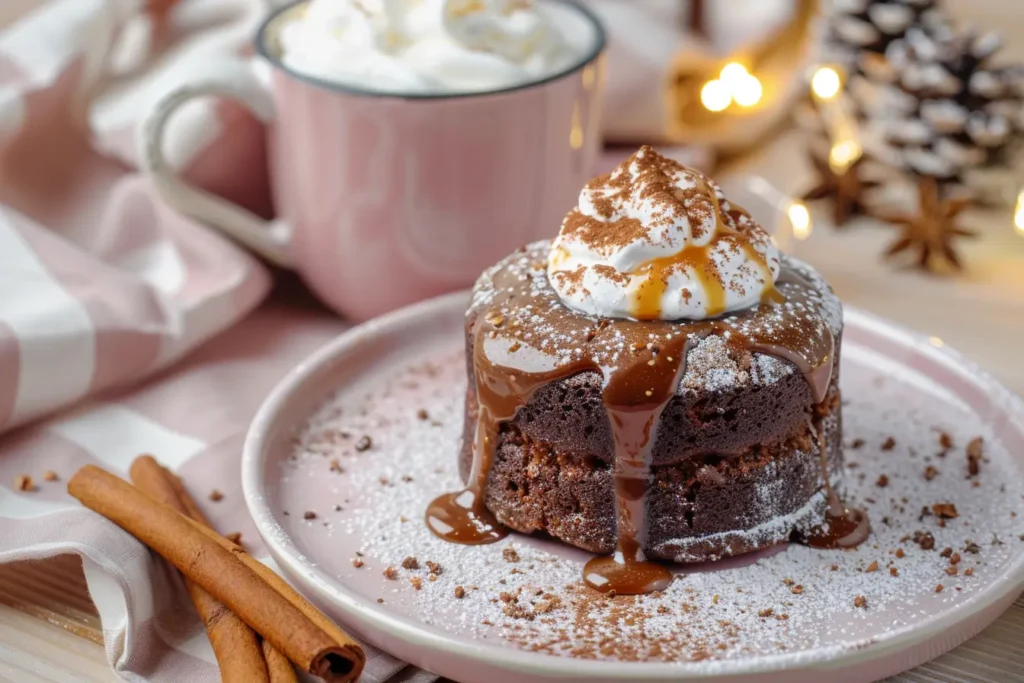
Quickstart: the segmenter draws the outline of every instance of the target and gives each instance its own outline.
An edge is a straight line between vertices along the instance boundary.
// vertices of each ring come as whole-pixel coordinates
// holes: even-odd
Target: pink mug
[[[277,55],[276,34],[304,3],[292,4],[274,12],[258,31],[254,48],[270,66],[269,85],[245,62],[212,64],[207,81],[182,87],[165,97],[145,124],[144,165],[166,201],[175,209],[220,230],[277,265],[296,269],[324,302],[352,319],[365,319],[421,299],[470,285],[482,270],[522,244],[557,234],[562,218],[593,171],[599,147],[604,38],[601,24],[589,10],[567,0],[541,0],[568,36],[586,44],[573,66],[545,79],[497,91],[461,94],[383,94],[318,80],[287,69]],[[267,222],[239,206],[184,182],[169,166],[161,152],[165,128],[174,111],[195,97],[227,97],[240,101],[268,125],[268,154],[276,219]]]

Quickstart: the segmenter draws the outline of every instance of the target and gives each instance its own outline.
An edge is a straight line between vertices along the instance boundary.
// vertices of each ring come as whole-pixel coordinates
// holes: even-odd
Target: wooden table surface
[[[942,339],[974,359],[1017,392],[1024,394],[1024,366],[1019,339],[1024,339],[1024,240],[1013,233],[1008,213],[969,215],[973,227],[980,227],[985,237],[963,250],[970,269],[958,279],[943,279],[895,270],[877,257],[892,233],[874,224],[838,232],[819,228],[808,241],[796,244],[796,254],[818,266],[845,302],[885,316]],[[119,680],[106,663],[98,619],[87,595],[78,560],[68,556],[40,563],[0,565],[0,680],[21,683],[52,682],[102,682]],[[889,679],[889,683],[1024,683],[1024,600],[1019,600],[1003,616],[976,638],[925,666]],[[749,171],[769,177],[782,191],[797,192],[809,182],[799,134],[789,131],[755,154],[729,166],[731,171]],[[1016,58],[1024,57],[1024,15],[1018,2],[975,0],[950,4],[954,13],[986,27],[999,27],[1005,35],[1023,37],[1010,43],[1008,52]],[[27,8],[40,4],[40,0],[1,0],[0,28]]]

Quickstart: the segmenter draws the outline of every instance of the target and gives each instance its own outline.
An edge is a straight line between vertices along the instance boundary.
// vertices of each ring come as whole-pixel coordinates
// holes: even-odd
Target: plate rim
[[[243,495],[247,508],[266,547],[280,567],[314,593],[316,600],[329,603],[365,637],[367,631],[384,632],[410,646],[424,647],[481,665],[524,674],[630,680],[695,680],[788,671],[837,669],[881,659],[928,643],[955,625],[967,624],[1024,587],[1024,547],[983,591],[918,622],[889,631],[882,639],[872,638],[809,650],[738,659],[668,662],[630,662],[582,659],[534,652],[477,640],[468,648],[465,640],[394,614],[349,592],[341,581],[308,562],[276,520],[263,495],[263,474],[268,433],[282,409],[318,369],[328,367],[367,339],[417,325],[427,318],[465,307],[470,298],[470,290],[460,290],[405,307],[351,328],[300,361],[267,395],[251,423],[244,442],[241,465]],[[1005,407],[1012,422],[1024,434],[1024,400],[967,357],[938,339],[852,306],[844,305],[844,326],[863,328],[874,335],[883,335],[941,362],[956,364]]]

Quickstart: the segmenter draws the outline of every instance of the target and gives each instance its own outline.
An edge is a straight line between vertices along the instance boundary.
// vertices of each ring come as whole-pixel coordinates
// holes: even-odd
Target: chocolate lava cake
[[[830,477],[837,486],[842,472],[841,417],[837,362],[832,364],[824,400],[819,402],[804,374],[793,362],[742,347],[726,335],[734,328],[727,325],[687,344],[685,372],[676,392],[664,409],[653,447],[647,502],[647,556],[683,562],[705,561],[758,549],[787,540],[792,532],[805,533],[823,522],[828,504],[820,460],[818,430],[823,429]],[[485,492],[485,505],[502,524],[523,533],[544,532],[567,543],[599,554],[615,551],[617,536],[612,429],[602,401],[603,378],[599,371],[587,370],[540,386],[510,420],[502,422]],[[476,285],[466,327],[468,389],[460,474],[469,481],[479,409],[476,385],[479,327],[486,327],[486,344],[504,345],[507,357],[526,350],[549,349],[554,353],[599,342],[598,336],[588,339],[601,323],[567,311],[547,282],[544,271],[550,244],[545,241],[510,256],[482,276]],[[838,357],[842,326],[840,304],[823,280],[806,265],[786,259],[783,266],[804,277],[779,285],[779,291],[791,301],[798,296],[817,311],[836,340],[835,353]],[[780,323],[779,308],[761,305],[751,317],[751,326]],[[549,320],[553,311],[577,319],[571,330],[557,330]],[[646,365],[653,353],[645,346],[620,352]],[[604,331],[639,322],[609,321]],[[511,358],[503,358],[502,367],[514,367]]]
[[[739,554],[798,538],[816,546],[849,546],[864,539],[867,520],[844,510],[836,494],[842,474],[841,405],[838,381],[843,309],[827,284],[810,266],[779,254],[765,232],[743,209],[729,203],[715,183],[645,147],[612,173],[592,180],[567,218],[556,241],[532,243],[486,271],[476,283],[466,322],[468,384],[460,472],[468,487],[428,513],[428,521],[440,536],[466,543],[493,542],[501,525],[523,533],[542,533],[597,554],[613,553],[619,567],[649,565],[647,557],[693,563]],[[470,523],[457,521],[454,508],[471,510]],[[629,592],[657,591],[658,581]]]

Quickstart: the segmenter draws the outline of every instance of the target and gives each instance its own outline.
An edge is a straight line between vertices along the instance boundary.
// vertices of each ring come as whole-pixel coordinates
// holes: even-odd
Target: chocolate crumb
[[[895,556],[898,558],[902,558],[906,555],[902,548],[898,548],[895,552]]]
[[[426,565],[428,569],[431,574],[439,575],[443,573],[443,569],[438,563],[430,561],[426,561]]]
[[[851,444],[851,448],[855,450],[863,447],[865,443],[864,439],[860,438],[856,438]]]
[[[15,489],[24,492],[30,492],[35,491],[36,488],[31,477],[23,474],[15,478],[15,484],[14,482]]]
[[[950,558],[954,550],[950,547],[946,547],[940,552],[940,556],[944,558]]]
[[[833,571],[837,571],[838,569],[838,565],[836,564],[832,564],[830,568],[832,572]]]
[[[974,572],[974,567],[970,567],[964,570],[964,576],[973,576]]]
[[[454,591],[454,595],[456,599],[461,599],[465,597],[466,593],[465,589],[461,585],[455,587]]]
[[[888,486],[889,482],[889,478],[885,474],[881,474],[876,482],[876,486],[884,488],[884,487]]]
[[[984,443],[983,438],[979,436],[971,440],[966,447],[966,454],[968,469],[968,477],[976,476],[980,471],[980,463],[983,457],[983,447]]]
[[[419,569],[419,564],[417,558],[413,556],[409,556],[404,558],[401,565],[404,569],[410,570],[414,570]]]
[[[894,567],[890,567],[889,572],[890,570],[890,575],[894,577],[898,577],[899,576],[899,572],[897,568],[893,566]]]
[[[941,593],[944,589],[944,588],[943,584],[937,584],[935,588],[935,593]]]
[[[514,603],[508,603],[503,607],[502,611],[505,615],[515,619],[533,620],[535,616],[533,612],[518,604]]]
[[[950,566],[945,569],[945,573],[950,576],[956,576],[958,573],[958,567],[954,566]]]
[[[304,520],[311,520],[316,519],[317,515],[316,512],[312,511],[306,511],[303,515]]]
[[[336,473],[343,473],[344,469],[337,458],[331,458],[329,465],[330,465],[329,470]]]
[[[867,607],[867,601],[866,597],[862,595],[859,595],[854,597],[853,604],[855,608],[862,608],[862,609]]]
[[[520,558],[517,552],[514,548],[510,546],[506,546],[503,550],[502,554],[503,558],[507,562],[519,562]]]
[[[50,470],[46,470],[43,475],[43,479],[48,482],[58,481],[59,477],[56,472]]]
[[[895,447],[896,443],[895,439],[890,436],[886,440],[881,446],[881,450],[886,451],[891,451]]]
[[[382,604],[384,603],[384,599],[382,598],[377,598],[377,602],[378,604]]]
[[[362,452],[369,450],[372,446],[372,439],[367,435],[363,435],[356,443],[354,447],[357,452]]]
[[[360,568],[364,565],[364,561],[357,557],[352,559],[352,564],[356,569]]]
[[[774,614],[774,608],[768,608],[759,611],[758,616],[763,618],[770,617]]]
[[[337,503],[334,507],[334,511],[342,511],[342,506],[338,504]]]
[[[879,566],[877,561],[878,560],[874,561],[866,568],[865,572],[869,573],[877,571],[879,568]]]
[[[424,421],[429,420],[429,414],[426,410],[421,408],[422,409],[417,410],[416,415],[419,420]]]
[[[930,481],[940,474],[939,470],[933,466],[930,465],[925,468],[923,476],[928,481]]]
[[[422,589],[422,578],[418,576],[411,576],[410,579],[410,583],[416,591]]]
[[[939,503],[933,504],[932,509],[933,513],[937,516],[944,519],[954,519],[958,517],[958,513],[954,504],[950,503]]]
[[[388,580],[396,580],[398,577],[398,571],[393,566],[389,566],[384,569],[383,574]]]
[[[209,499],[214,502],[219,502],[224,498],[224,494],[218,490],[214,488],[209,495]]]
[[[951,557],[949,558],[950,562],[951,565],[955,565],[959,564],[961,560],[961,556],[957,553],[953,553]]]
[[[953,442],[951,437],[947,432],[942,431],[939,435],[939,439],[940,445],[943,449],[947,450],[953,447]]]
[[[935,545],[935,540],[931,533],[926,531],[924,532],[919,531],[914,533],[914,542],[918,544],[922,550],[933,550]]]
[[[790,588],[791,592],[791,593],[796,594],[798,595],[803,593],[805,588],[801,585],[797,585]]]
[[[433,582],[437,581],[438,575],[434,573],[430,573],[428,576],[428,581]]]

